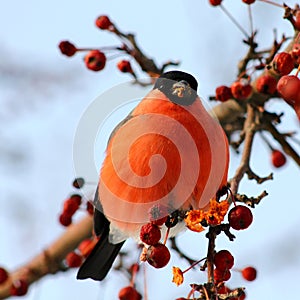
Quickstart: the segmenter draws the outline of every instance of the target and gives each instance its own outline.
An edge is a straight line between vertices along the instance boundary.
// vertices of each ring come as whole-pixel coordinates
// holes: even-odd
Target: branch
[[[170,61],[166,62],[161,66],[163,67],[158,67],[157,65],[152,58],[150,58],[146,55],[145,54],[138,45],[136,41],[135,35],[131,33],[125,33],[121,31],[114,25],[112,32],[116,34],[117,36],[125,41],[124,50],[130,55],[134,58],[144,72],[149,73],[147,74],[151,77],[157,77],[162,74],[167,67],[171,65],[175,66],[179,65],[179,62],[175,61]]]
[[[233,194],[234,195],[237,193],[239,184],[243,177],[246,172],[249,171],[249,163],[250,157],[255,131],[255,122],[254,124],[255,118],[255,114],[254,107],[252,107],[249,103],[247,106],[248,115],[244,124],[244,132],[245,136],[244,143],[244,147],[240,164],[236,171],[236,172],[230,183],[230,187]]]
[[[56,274],[57,272],[66,270],[62,263],[67,254],[75,249],[83,239],[90,237],[92,235],[93,223],[92,217],[88,215],[80,221],[78,223],[70,225],[62,235],[43,251],[28,262],[11,273],[9,279],[4,283],[0,285],[0,299],[5,299],[10,297],[10,289],[14,280],[24,279],[29,285],[45,276],[49,274]]]

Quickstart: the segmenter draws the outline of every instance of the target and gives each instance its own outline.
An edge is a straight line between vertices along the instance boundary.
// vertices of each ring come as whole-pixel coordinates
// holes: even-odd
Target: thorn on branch
[[[253,208],[256,206],[254,205],[258,205],[264,197],[268,196],[268,193],[265,191],[263,191],[259,196],[255,197],[249,197],[244,194],[236,194],[235,196],[235,200],[236,202],[240,202],[244,203],[249,206]]]
[[[252,171],[250,167],[249,166],[246,172],[247,175],[249,180],[253,180],[254,179],[259,184],[261,184],[268,180],[273,180],[273,173],[270,173],[268,176],[262,177],[259,176]]]

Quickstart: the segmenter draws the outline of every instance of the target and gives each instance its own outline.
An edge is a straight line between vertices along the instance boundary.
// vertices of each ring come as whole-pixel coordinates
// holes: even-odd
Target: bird
[[[112,132],[108,141],[104,160],[100,171],[99,182],[95,193],[94,232],[99,239],[93,250],[79,269],[76,279],[85,279],[89,278],[100,281],[104,279],[110,270],[125,241],[130,237],[138,239],[140,228],[152,218],[160,219],[179,210],[204,209],[209,206],[209,202],[227,182],[229,158],[228,141],[223,129],[216,119],[206,111],[197,93],[198,83],[193,75],[179,70],[172,70],[164,73],[157,78],[152,89],[137,105],[124,120],[119,123]]]

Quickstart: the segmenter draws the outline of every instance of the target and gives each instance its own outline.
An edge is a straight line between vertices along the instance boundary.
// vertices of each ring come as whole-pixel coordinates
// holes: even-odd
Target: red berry
[[[88,52],[84,59],[86,65],[88,69],[95,71],[99,71],[103,69],[104,69],[106,62],[106,57],[104,53],[98,50],[92,50]]]
[[[215,254],[214,257],[214,263],[217,269],[222,270],[230,269],[233,267],[234,263],[234,258],[228,250],[221,250]]]
[[[127,60],[122,60],[117,63],[117,67],[121,72],[126,73],[133,73],[133,70],[132,70],[130,62]]]
[[[123,288],[119,291],[119,296],[118,294],[119,300],[141,300],[142,298],[141,294],[133,287],[132,286],[128,286]]]
[[[300,30],[300,10],[297,10],[295,14],[294,25],[294,26],[296,30]]]
[[[293,70],[294,66],[294,61],[291,55],[292,54],[290,54],[286,52],[277,53],[273,60],[273,67],[275,71],[281,75],[286,75],[290,73]]]
[[[249,227],[253,220],[253,216],[251,211],[248,207],[240,205],[237,205],[230,210],[228,216],[228,220],[231,227],[236,230],[241,230],[245,229]]]
[[[209,0],[210,4],[213,6],[217,6],[221,4],[222,0]]]
[[[68,41],[61,41],[58,46],[62,54],[63,54],[70,57],[74,55],[77,51],[77,50],[76,46]]]
[[[63,214],[71,216],[73,216],[76,211],[78,210],[79,206],[78,201],[76,197],[72,198],[69,198],[64,201],[63,210]]]
[[[72,218],[71,216],[64,213],[63,213],[59,216],[59,220],[60,224],[66,227],[70,225],[72,222]]]
[[[285,75],[280,78],[277,84],[277,89],[280,94],[285,101],[292,106],[296,103],[300,103],[300,96],[299,98],[300,92],[300,81],[298,77],[294,75]]]
[[[104,15],[100,16],[96,19],[95,23],[97,27],[103,30],[106,30],[113,26],[113,24],[110,20],[108,16]]]
[[[251,96],[252,92],[252,87],[246,79],[241,79],[241,80],[234,82],[231,86],[231,90],[233,97],[239,100],[243,100],[247,99]]]
[[[227,269],[225,270],[221,270],[216,268],[214,271],[214,278],[217,283],[225,281],[228,281],[229,280],[231,276],[231,272]]]
[[[10,294],[13,296],[23,296],[27,293],[28,289],[28,283],[24,280],[20,280],[22,279],[14,281],[10,289]]]
[[[78,254],[74,252],[70,252],[66,257],[66,263],[68,266],[68,267],[72,268],[76,268],[81,266],[83,260],[81,255]]]
[[[161,237],[161,233],[160,228],[156,225],[152,223],[148,223],[148,224],[143,225],[140,231],[140,237],[141,241],[149,245],[154,245],[158,243]]]
[[[5,268],[0,267],[0,284],[4,283],[8,278],[9,276],[8,272],[4,269]]]
[[[96,243],[97,242],[93,239],[84,239],[78,246],[78,250],[83,257],[87,257],[90,254],[94,247]]]
[[[78,189],[82,188],[85,182],[84,178],[80,177],[76,178],[75,178],[72,184],[76,189]]]
[[[271,160],[274,167],[279,168],[283,166],[283,164],[284,166],[286,162],[286,158],[285,155],[280,151],[278,150],[274,150],[272,151]]]
[[[78,194],[73,194],[70,196],[70,200],[71,199],[79,205],[77,206],[80,206],[82,202],[82,196]]]
[[[255,2],[255,0],[242,0],[243,2],[247,4],[251,4]]]
[[[167,221],[168,217],[169,216],[166,216],[160,219],[151,221],[152,224],[159,226],[161,226]]]
[[[93,216],[94,212],[94,206],[93,205],[89,200],[86,204],[86,210],[89,214]]]
[[[155,268],[161,268],[167,265],[170,259],[170,253],[167,247],[163,244],[158,244],[150,246],[147,250],[146,257],[146,258],[149,264],[153,266]]]
[[[272,95],[273,94],[276,92],[277,80],[272,76],[267,74],[262,76],[261,76],[257,79],[256,84],[256,88],[258,92]]]
[[[223,85],[218,87],[217,86],[215,93],[217,101],[218,100],[224,102],[228,100],[233,97],[231,90],[231,88]]]
[[[251,266],[244,268],[242,271],[242,276],[248,281],[254,281],[256,279],[257,273],[256,269],[253,267],[249,267]]]

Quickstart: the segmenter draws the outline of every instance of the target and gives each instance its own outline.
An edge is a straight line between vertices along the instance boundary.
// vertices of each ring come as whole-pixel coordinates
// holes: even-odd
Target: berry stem
[[[143,264],[144,266],[143,270],[144,276],[144,300],[148,300],[148,293],[147,278],[147,267],[145,263]]]
[[[205,258],[207,257],[203,258],[193,263],[193,264],[183,271],[183,273],[185,273],[191,269],[204,260],[208,258]]]
[[[233,202],[234,206],[236,206],[236,204],[235,197],[230,188],[228,188],[229,193],[231,198],[231,201],[227,201],[230,202],[228,203]]]
[[[98,49],[97,50],[102,51],[107,51],[116,50],[123,51],[125,50],[118,46],[106,46],[102,47]],[[77,52],[84,52],[96,50],[96,49],[94,48],[77,48]]]
[[[193,288],[192,288],[187,297],[187,299],[190,299],[192,296],[194,300],[195,293],[195,289]]]
[[[170,229],[170,227],[167,228],[167,229],[163,243],[165,245],[167,241],[169,235]]]
[[[248,13],[249,17],[250,27],[251,36],[254,37],[254,28],[253,21],[252,10],[252,6],[250,5],[248,5]]]
[[[300,64],[299,64],[296,72],[295,75],[295,76],[299,77],[298,76],[300,69]]]
[[[132,269],[132,275],[130,283],[131,288],[132,287],[134,287],[135,280],[137,272],[137,266],[135,265]]]
[[[248,40],[249,36],[242,26],[241,26],[229,11],[221,4],[220,7],[222,10],[227,16],[237,27],[245,36]]]
[[[268,0],[260,0],[258,1],[264,2],[268,4],[269,4],[282,8],[284,8],[284,6],[278,3]]]

